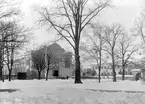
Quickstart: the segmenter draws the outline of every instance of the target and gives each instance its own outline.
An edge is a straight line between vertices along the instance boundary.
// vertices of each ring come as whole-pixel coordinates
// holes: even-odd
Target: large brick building
[[[53,53],[57,53],[57,54],[60,59],[56,61],[55,66],[54,68],[53,66],[53,68],[49,70],[49,78],[64,77],[68,77],[66,76],[70,77],[74,75],[74,70],[75,68],[73,63],[72,62],[72,54],[71,52],[67,52],[59,45],[55,43],[53,44],[48,46],[48,47],[46,48],[51,47],[51,51],[52,49]],[[17,75],[18,72],[29,72],[31,73],[32,71],[37,73],[37,70],[32,67],[33,62],[31,60],[31,51],[27,51],[23,57],[15,60],[14,63],[12,74],[15,75]],[[46,74],[46,69],[42,71],[41,76],[44,78]],[[6,66],[5,68],[5,72],[4,72],[6,76],[8,73]]]

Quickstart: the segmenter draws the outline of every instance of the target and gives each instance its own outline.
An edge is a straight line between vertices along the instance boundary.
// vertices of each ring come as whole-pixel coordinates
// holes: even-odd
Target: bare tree
[[[103,9],[110,6],[110,1],[112,0],[95,0],[97,1],[91,0],[93,1],[87,0],[54,0],[56,4],[55,3],[54,8],[49,10],[47,7],[43,7],[36,11],[41,15],[39,22],[44,24],[48,26],[49,25],[48,29],[49,28],[53,28],[58,34],[60,36],[63,38],[70,44],[74,51],[75,55],[75,67],[76,65],[75,72],[75,83],[82,83],[81,81],[81,77],[80,72],[81,74],[80,66],[80,62],[79,47],[81,36],[84,29],[90,22],[93,18],[97,16]],[[95,8],[91,8],[91,7],[93,7]],[[88,5],[89,7],[87,7]]]
[[[10,19],[12,19],[13,16],[19,15],[19,11],[18,10],[13,8],[14,5],[12,4],[13,5],[9,4],[8,3],[6,0],[0,0],[0,10],[1,8],[0,15],[0,22]],[[2,76],[3,62],[4,57],[3,59],[4,54],[2,53],[4,53],[3,50],[4,50],[3,47],[3,43],[4,39],[3,41],[3,36],[1,36],[0,41],[1,41],[0,46],[0,80],[4,79],[2,78],[3,74]],[[6,29],[5,26],[7,27],[5,24],[4,28],[2,27],[0,27],[1,30],[0,31],[2,31]]]
[[[120,39],[118,46],[118,57],[120,58],[122,65],[121,63],[122,69],[122,80],[126,79],[125,78],[125,70],[129,63],[129,60],[132,61],[130,60],[133,54],[134,53],[138,50],[137,45],[136,45],[133,43],[134,41],[132,36],[129,37],[127,34],[123,34]]]
[[[27,29],[24,27],[19,25],[14,21],[15,22],[11,22],[10,28],[8,30],[4,31],[5,37],[6,38],[4,43],[5,47],[4,48],[5,52],[6,60],[5,62],[8,68],[9,74],[9,81],[11,81],[11,74],[13,69],[14,59],[14,55],[17,49],[21,48],[24,44],[24,43],[28,42],[26,36],[27,38],[28,29]]]
[[[50,49],[50,47],[49,48],[47,48],[47,46],[46,46],[46,52],[45,52],[45,64],[46,64],[46,82],[48,80],[48,74],[50,69],[50,62],[52,57],[53,57],[53,55]],[[49,50],[48,49],[49,49]],[[49,51],[49,52],[48,52]]]
[[[92,57],[94,60],[95,58],[95,60],[97,64],[97,66],[99,70],[98,73],[99,71],[99,84],[101,80],[101,72],[102,60],[103,46],[105,42],[104,39],[105,26],[101,24],[97,24],[96,26],[96,24],[92,24],[91,26],[93,30],[93,35],[88,35],[89,39],[90,39],[93,46],[89,49],[87,45],[86,47],[83,42],[83,49],[87,54],[88,52],[88,55]],[[88,40],[87,43],[88,45]]]
[[[141,17],[139,17],[135,20],[135,24],[133,29],[132,30],[135,35],[140,35],[141,36],[144,43],[145,43],[145,11],[143,11],[140,16]]]
[[[10,39],[9,39],[13,34],[14,36],[14,32],[12,31],[11,30],[14,25],[13,22],[0,22],[0,28],[1,26],[0,30],[0,34],[1,38],[0,40],[1,54],[1,59],[2,57],[1,62],[2,66],[1,66],[3,69],[3,65],[5,61],[5,57],[4,56],[6,53],[5,48],[6,50],[6,43],[9,44],[7,43],[13,42],[13,43],[17,40],[12,39],[14,40]]]
[[[61,61],[61,54],[59,54],[59,51],[56,51],[54,46],[56,46],[54,44],[56,43],[51,44],[53,45],[46,46],[44,47],[45,53],[45,57],[46,71],[46,82],[48,80],[48,76],[49,70],[54,68],[58,66],[60,61]]]
[[[41,74],[42,70],[44,70],[46,66],[45,63],[45,53],[43,49],[39,49],[39,50],[32,51],[31,53],[31,57],[33,64],[32,63],[33,68],[37,70],[38,72],[38,79],[41,79]]]
[[[106,27],[105,34],[105,38],[104,38],[106,42],[106,46],[105,44],[104,49],[107,53],[108,51],[108,53],[111,57],[112,63],[112,70],[113,78],[113,82],[116,82],[116,73],[115,68],[116,64],[115,66],[116,51],[116,47],[119,36],[121,36],[123,34],[124,30],[122,26],[118,24],[114,24],[110,27],[108,27],[110,26]]]
[[[10,28],[10,23],[6,24],[8,23],[1,22],[0,25],[0,37],[1,35],[0,40],[0,80],[2,80],[2,78],[4,82],[2,71],[3,67],[4,59],[4,53],[5,43],[4,43],[6,40],[8,36],[5,36],[7,35],[3,32],[6,31]]]

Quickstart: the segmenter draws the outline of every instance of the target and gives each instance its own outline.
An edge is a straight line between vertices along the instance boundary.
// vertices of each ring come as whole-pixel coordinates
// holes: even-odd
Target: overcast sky
[[[145,0],[114,0],[115,7],[112,9],[108,9],[102,12],[100,17],[102,21],[106,22],[106,23],[110,24],[116,22],[114,23],[119,23],[125,26],[128,30],[133,26],[134,20],[135,18],[139,16],[140,12],[145,8]],[[25,15],[25,20],[24,18],[25,23],[29,26],[32,26],[34,23],[35,18],[32,7],[34,6],[32,5],[46,5],[51,6],[51,0],[24,0],[22,4],[21,3],[21,8]],[[36,37],[36,41],[40,44],[52,39],[53,39],[53,34],[48,33],[42,28],[34,31],[34,33]]]

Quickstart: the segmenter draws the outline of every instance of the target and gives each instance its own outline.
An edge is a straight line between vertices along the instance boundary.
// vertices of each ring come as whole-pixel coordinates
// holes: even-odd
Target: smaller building
[[[141,69],[133,69],[132,72],[133,76],[133,80],[137,80],[136,81],[140,79],[141,77]]]

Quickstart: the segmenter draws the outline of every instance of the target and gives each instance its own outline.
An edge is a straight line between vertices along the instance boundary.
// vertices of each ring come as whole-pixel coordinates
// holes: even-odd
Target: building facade
[[[55,66],[49,70],[49,72],[48,77],[50,78],[54,78],[61,77],[59,78],[65,77],[63,78],[68,77],[70,77],[74,75],[74,71],[75,67],[73,63],[72,62],[72,54],[71,52],[67,52],[59,45],[55,43],[54,44],[47,46],[49,47],[51,46],[52,51],[53,49],[53,53],[56,53],[59,58],[59,60],[56,60]],[[13,68],[12,75],[17,75],[18,72],[26,72],[28,76],[32,74],[34,71],[37,75],[37,69],[34,69],[32,66],[33,63],[31,59],[31,51],[27,51],[22,57],[15,60],[14,63]],[[46,77],[46,69],[44,69],[41,74],[41,77],[44,78]],[[6,67],[5,65],[4,70],[4,74],[7,75],[8,75],[7,65]]]
[[[74,75],[74,70],[75,68],[72,62],[72,54],[71,52],[67,52],[59,45],[55,43],[50,46],[48,46],[48,48],[51,47],[52,52],[56,55],[55,56],[59,57],[59,60],[56,61],[55,66],[51,69],[49,71],[48,77],[51,78],[59,77],[62,78],[70,77]],[[47,71],[43,72],[46,73],[46,72]]]

